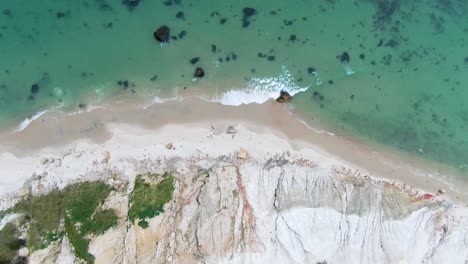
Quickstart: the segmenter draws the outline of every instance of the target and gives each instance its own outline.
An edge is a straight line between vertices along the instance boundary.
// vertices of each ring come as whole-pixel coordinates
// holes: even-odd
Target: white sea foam
[[[44,110],[42,111],[41,111],[32,116],[33,117],[28,118],[21,122],[17,129],[11,133],[19,132],[25,129],[28,125],[41,116],[47,112],[49,110]]]
[[[300,92],[306,91],[310,86],[302,87],[295,84],[291,73],[283,65],[281,74],[276,77],[258,78],[254,78],[250,80],[245,88],[239,89],[233,89],[223,93],[223,94],[210,100],[211,101],[219,102],[225,105],[233,105],[238,106],[238,105],[254,103],[261,104],[270,99],[276,99],[279,95],[281,91],[286,91],[292,96]]]

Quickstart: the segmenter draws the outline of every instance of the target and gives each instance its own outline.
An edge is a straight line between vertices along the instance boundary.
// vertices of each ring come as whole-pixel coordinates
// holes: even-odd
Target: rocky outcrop
[[[450,263],[464,263],[468,253],[468,210],[454,205],[438,196],[413,191],[383,180],[376,180],[342,166],[323,166],[301,158],[292,158],[286,154],[276,155],[264,161],[253,160],[245,153],[237,152],[230,155],[213,158],[168,159],[155,161],[139,161],[139,170],[160,173],[171,170],[175,176],[173,198],[165,205],[163,213],[149,220],[146,228],[127,221],[130,188],[121,188],[125,172],[112,172],[112,183],[119,182],[119,187],[104,204],[103,208],[113,208],[119,217],[119,224],[100,236],[92,238],[88,251],[95,256],[96,263],[336,263],[441,263],[450,260]],[[30,260],[56,260],[60,257],[70,259],[65,238],[62,242],[52,244],[47,254],[42,250],[33,254]]]
[[[275,100],[279,103],[289,103],[291,101],[292,97],[289,93],[285,91],[281,91],[280,94],[280,96]]]

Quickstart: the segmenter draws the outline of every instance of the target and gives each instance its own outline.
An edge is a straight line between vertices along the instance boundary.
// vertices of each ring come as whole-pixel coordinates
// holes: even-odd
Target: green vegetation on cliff
[[[27,245],[29,249],[33,251],[47,247],[51,242],[61,238],[66,234],[74,248],[77,256],[89,263],[92,263],[94,258],[88,251],[89,239],[85,238],[91,234],[99,235],[103,233],[108,229],[117,224],[117,217],[113,209],[100,210],[96,210],[105,200],[113,188],[99,181],[94,182],[84,182],[71,185],[61,190],[54,190],[45,195],[37,196],[31,196],[21,201],[13,207],[13,211],[23,214],[28,227],[27,240]]]
[[[150,183],[150,181],[157,179],[158,175],[151,174],[146,176],[140,175],[137,176],[135,182],[134,189],[130,197],[130,206],[128,216],[131,222],[134,223],[135,219],[139,219],[139,225],[145,229],[149,224],[144,220],[158,215],[164,211],[164,205],[171,200],[174,189],[174,177],[170,174],[166,174],[159,176],[163,178],[157,183]],[[144,181],[146,177],[147,181]]]
[[[12,263],[16,256],[19,249],[25,242],[19,239],[18,240],[19,232],[16,226],[12,223],[7,223],[1,231],[0,229],[0,264],[7,263]]]

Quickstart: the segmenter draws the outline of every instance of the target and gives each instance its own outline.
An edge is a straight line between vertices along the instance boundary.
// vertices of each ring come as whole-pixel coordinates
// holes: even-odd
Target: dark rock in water
[[[246,17],[250,17],[256,14],[256,10],[253,8],[247,7],[243,9],[243,15]]]
[[[123,0],[123,4],[131,11],[134,8],[139,4],[141,0]]]
[[[365,56],[362,52],[359,57],[362,61],[363,60],[365,59]]]
[[[164,25],[160,27],[159,27],[153,34],[157,41],[158,40],[160,42],[166,42],[169,40],[170,36],[170,28]]]
[[[117,82],[118,84],[121,88],[126,89],[129,87],[129,83],[128,80],[123,80],[125,81],[120,80]]]
[[[348,53],[347,52],[343,52],[340,56],[340,58],[339,56],[341,62],[344,63],[349,63],[350,61],[350,57]]]
[[[267,57],[268,61],[274,61],[275,60],[275,56],[269,56]]]
[[[468,65],[468,57],[467,55],[464,59],[464,63],[467,63]]]
[[[249,26],[250,24],[250,20],[249,22],[250,17],[251,17],[256,14],[256,10],[253,8],[247,7],[243,9],[242,27],[245,28]]]
[[[185,30],[182,30],[179,34],[178,36],[180,40],[181,39],[185,37],[187,33]]]
[[[82,109],[86,108],[86,104],[82,103],[80,103],[79,102],[78,107]]]
[[[217,46],[213,44],[211,46],[211,50],[214,54],[217,50]]]
[[[172,36],[171,39],[174,40],[178,40],[178,37],[176,36]]]
[[[333,84],[333,80],[328,80],[328,84],[332,85]]]
[[[38,84],[33,84],[31,87],[31,93],[34,94],[38,93],[40,88]]]
[[[36,98],[32,95],[29,95],[27,98],[28,101],[32,101]]]
[[[56,17],[59,19],[63,18],[71,16],[70,15],[70,11],[62,12],[60,11],[56,13]]]
[[[232,60],[237,60],[237,54],[234,53],[234,51],[231,55]]]
[[[202,68],[198,67],[199,68],[196,68],[194,76],[198,78],[201,78],[205,76],[204,70]]]
[[[291,101],[292,97],[289,93],[285,91],[281,91],[280,94],[280,96],[275,100],[279,103],[287,103]]]
[[[225,24],[227,22],[227,18],[221,18],[220,20],[220,24]]]
[[[191,64],[195,64],[201,59],[199,57],[195,57],[191,59],[190,62]]]
[[[12,16],[12,13],[10,9],[4,9],[2,12],[2,14],[9,17]]]
[[[297,36],[293,34],[292,36],[291,34],[289,40],[291,41],[295,41],[297,38]]]
[[[172,1],[168,0],[166,1],[165,1],[162,3],[166,6],[171,6],[172,5]]]
[[[309,67],[307,70],[309,74],[316,74],[316,69],[313,67]]]
[[[179,11],[176,15],[176,18],[179,19],[185,19],[185,16],[183,11]]]

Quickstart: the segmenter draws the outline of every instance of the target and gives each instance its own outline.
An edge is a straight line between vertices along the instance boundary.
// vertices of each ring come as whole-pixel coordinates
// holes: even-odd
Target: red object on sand
[[[427,193],[423,195],[423,198],[426,199],[431,199],[435,196],[434,195]]]

